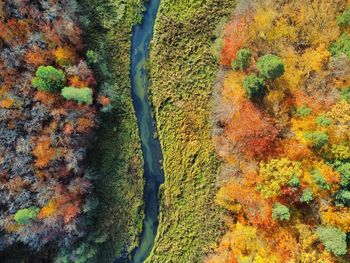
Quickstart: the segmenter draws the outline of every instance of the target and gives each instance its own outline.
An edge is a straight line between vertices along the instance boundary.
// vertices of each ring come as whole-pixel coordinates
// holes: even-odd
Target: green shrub
[[[235,60],[233,61],[232,62],[232,69],[235,70],[239,70],[243,71],[244,70],[248,67],[249,63],[249,60],[251,56],[251,53],[249,49],[245,48],[246,49],[242,49],[237,52],[237,56]]]
[[[314,199],[313,192],[311,190],[307,189],[305,190],[304,190],[300,199],[301,202],[309,203]]]
[[[278,202],[274,204],[272,210],[272,217],[276,220],[285,221],[289,220],[291,215],[290,216],[290,212],[288,208],[289,207],[287,207],[283,205]]]
[[[330,188],[330,186],[325,179],[322,174],[318,169],[316,169],[311,172],[311,176],[313,180],[314,183],[322,190],[329,190]]]
[[[265,83],[263,79],[258,77],[257,76],[253,74],[248,76],[244,79],[243,86],[245,90],[248,97],[248,98],[252,99],[264,96],[266,92]]]
[[[348,190],[347,190],[341,189],[343,190],[339,190],[336,195],[336,201],[337,205],[341,205],[350,206],[350,191]]]
[[[332,120],[322,115],[321,115],[317,117],[316,122],[319,126],[324,126],[324,127],[328,126],[332,124]]]
[[[299,187],[300,183],[300,181],[296,174],[293,174],[293,175],[290,181],[289,180],[289,185],[293,187]]]
[[[339,39],[330,46],[330,52],[332,56],[338,56],[342,54],[344,54],[348,57],[350,58],[350,37],[348,33],[343,33]]]
[[[347,249],[346,234],[337,228],[336,227],[326,226],[319,226],[316,231],[318,237],[324,245],[327,251],[331,252],[332,253],[337,256],[341,256],[346,254],[347,253]]]
[[[62,91],[61,93],[64,98],[68,100],[73,100],[77,102],[79,104],[85,103],[89,105],[91,105],[93,101],[93,93],[92,89],[85,87],[85,88],[65,87]]]
[[[58,92],[63,88],[65,80],[65,75],[63,71],[55,68],[51,66],[41,66],[37,69],[36,73],[36,77],[32,79],[32,85],[42,91],[51,92]]]
[[[98,61],[98,54],[95,52],[91,50],[88,50],[86,54],[88,64],[92,65],[97,63]]]
[[[39,208],[34,207],[31,207],[27,208],[18,210],[14,216],[14,219],[17,223],[22,224],[28,224],[32,219],[36,218],[37,215],[39,211]]]
[[[349,102],[350,102],[350,87],[349,87],[347,88],[346,88],[342,90],[341,91],[341,99],[346,101]]]
[[[277,56],[272,54],[268,54],[260,58],[257,63],[257,67],[259,71],[261,76],[267,79],[275,79],[283,75],[285,71],[284,65],[282,59]]]
[[[312,111],[308,106],[304,105],[304,106],[297,108],[296,112],[296,116],[299,117],[305,117],[309,116],[312,112]]]
[[[342,27],[348,27],[350,24],[350,8],[349,8],[345,10],[341,15],[337,16],[337,24]]]
[[[344,163],[341,163],[336,169],[339,174],[340,174],[341,178],[340,185],[344,187],[346,187],[350,185],[350,163],[348,162]]]
[[[305,132],[304,134],[304,138],[312,143],[315,148],[319,149],[321,148],[328,143],[329,139],[329,137],[326,132],[315,131],[313,132]]]

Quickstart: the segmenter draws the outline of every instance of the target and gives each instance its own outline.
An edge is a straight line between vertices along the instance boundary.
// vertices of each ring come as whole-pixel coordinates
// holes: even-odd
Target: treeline
[[[222,80],[216,101],[214,116],[216,126],[214,136],[218,155],[223,161],[220,179],[221,188],[217,195],[217,202],[228,211],[226,219],[228,230],[216,250],[216,254],[207,258],[206,262],[349,262],[350,202],[350,90],[349,86],[350,68],[350,8],[345,1],[330,0],[306,1],[272,1],[241,1],[230,21],[224,25],[221,36],[215,41],[214,52],[221,66]]]

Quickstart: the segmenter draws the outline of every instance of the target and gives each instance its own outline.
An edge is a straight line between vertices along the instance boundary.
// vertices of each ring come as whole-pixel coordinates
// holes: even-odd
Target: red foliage
[[[222,50],[221,59],[221,64],[225,66],[230,66],[232,61],[234,60],[239,49],[243,48],[245,44],[248,39],[249,27],[250,13],[243,13],[245,14],[235,16],[230,23],[226,25],[224,33],[224,46]]]
[[[228,124],[225,131],[229,139],[234,142],[239,150],[248,158],[257,158],[264,159],[273,153],[276,139],[279,131],[273,124],[270,118],[265,116],[249,101],[245,101],[229,123]]]

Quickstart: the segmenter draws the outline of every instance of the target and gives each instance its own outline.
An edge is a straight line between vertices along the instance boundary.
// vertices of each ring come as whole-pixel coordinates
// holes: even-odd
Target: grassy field
[[[199,262],[202,258],[214,245],[224,228],[220,211],[214,203],[216,190],[216,177],[219,167],[219,163],[215,155],[211,135],[212,130],[211,115],[211,97],[216,75],[217,64],[211,53],[212,43],[215,38],[213,33],[220,18],[232,13],[235,1],[229,0],[183,0],[179,1],[163,0],[159,10],[151,52],[150,67],[152,86],[151,91],[157,123],[158,131],[162,146],[164,158],[164,169],[166,180],[161,192],[162,198],[159,228],[154,248],[147,262]]]
[[[87,31],[85,31],[85,41],[87,49],[95,51],[99,58],[97,65],[95,65],[100,85],[109,85],[108,91],[113,93],[115,110],[102,115],[101,126],[98,132],[98,140],[91,152],[89,163],[92,167],[101,176],[96,185],[96,193],[100,201],[100,205],[97,211],[95,226],[101,236],[108,236],[98,247],[96,262],[112,262],[116,255],[123,254],[127,255],[138,243],[138,238],[142,228],[143,210],[143,184],[144,186],[141,152],[139,141],[137,123],[131,99],[131,86],[129,77],[130,63],[131,34],[133,25],[140,20],[143,9],[143,0],[130,1],[110,0],[80,0],[83,10],[82,23],[87,23]]]

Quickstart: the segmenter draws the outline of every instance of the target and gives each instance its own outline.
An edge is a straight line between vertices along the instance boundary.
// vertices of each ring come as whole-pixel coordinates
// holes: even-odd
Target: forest
[[[34,249],[39,249],[53,240],[61,240],[58,242],[72,242],[83,234],[85,230],[78,224],[82,219],[82,214],[90,208],[84,201],[91,188],[89,173],[84,167],[83,163],[92,132],[97,123],[95,117],[97,111],[110,105],[109,98],[95,91],[96,82],[88,62],[81,55],[82,48],[81,32],[74,20],[74,8],[66,3],[59,6],[54,3],[20,1],[13,3],[4,1],[1,16],[0,29],[1,49],[0,71],[1,77],[0,105],[1,119],[0,127],[1,157],[1,209],[0,218],[1,226],[0,249],[2,250],[19,241]]]
[[[214,51],[221,67],[218,79],[220,83],[216,91],[214,111],[214,137],[217,153],[223,163],[219,179],[221,186],[216,197],[217,203],[227,211],[225,218],[227,229],[214,254],[204,261],[207,262],[349,262],[348,234],[350,230],[350,135],[349,124],[350,94],[349,83],[350,9],[345,1],[240,1],[231,19],[223,25],[221,36],[216,40]]]
[[[226,263],[350,263],[350,0],[44,0],[0,0],[0,263]],[[145,106],[151,109],[146,124],[142,119],[146,113]],[[161,182],[149,178],[160,174],[165,177]],[[146,57],[144,62],[134,65],[141,55]],[[146,197],[150,189],[156,189],[152,198]]]

